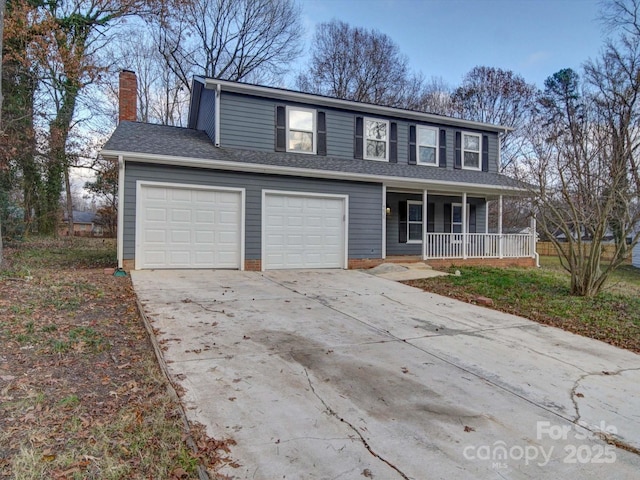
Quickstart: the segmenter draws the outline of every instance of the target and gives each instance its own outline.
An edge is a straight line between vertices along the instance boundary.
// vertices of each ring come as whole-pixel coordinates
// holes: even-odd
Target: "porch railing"
[[[533,257],[535,245],[530,234],[492,234],[470,233],[465,235],[461,233],[428,233],[426,238],[427,244],[426,253],[428,258],[510,258]]]

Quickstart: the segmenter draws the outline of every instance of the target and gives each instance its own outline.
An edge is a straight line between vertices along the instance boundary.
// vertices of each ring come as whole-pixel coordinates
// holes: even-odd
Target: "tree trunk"
[[[6,0],[0,0],[0,135],[3,135],[2,122],[2,107],[3,103],[2,86],[2,57],[3,43],[2,41],[3,37],[4,15],[6,3]],[[2,222],[0,216],[0,268],[2,268],[4,259],[3,254],[2,229]]]
[[[73,204],[71,194],[71,189],[69,171],[69,167],[70,166],[66,165],[64,171],[64,175],[66,194],[66,200],[67,222],[68,236],[73,238],[74,234]]]

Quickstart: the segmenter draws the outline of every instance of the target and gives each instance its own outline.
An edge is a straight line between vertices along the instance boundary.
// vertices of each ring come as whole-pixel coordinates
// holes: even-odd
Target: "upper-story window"
[[[287,151],[316,154],[316,110],[294,107],[287,107]]]
[[[419,164],[431,165],[438,166],[438,129],[433,127],[419,126],[417,128],[417,138],[418,160]]]
[[[371,160],[380,160],[384,161],[388,160],[389,144],[389,121],[365,118],[364,121],[364,158]]]
[[[481,170],[481,134],[468,133],[462,132],[462,168],[466,169]]]

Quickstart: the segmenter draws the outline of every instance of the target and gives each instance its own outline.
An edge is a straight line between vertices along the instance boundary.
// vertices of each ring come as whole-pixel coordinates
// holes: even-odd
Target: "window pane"
[[[419,149],[419,162],[423,163],[436,164],[436,149],[433,147],[425,147],[421,146]]]
[[[478,152],[479,152],[480,148],[480,140],[478,136],[472,135],[464,135],[464,149],[467,150],[472,150]]]
[[[452,206],[452,223],[462,223],[462,207],[459,205],[457,205]]]
[[[290,109],[289,112],[289,128],[292,130],[301,130],[311,132],[313,131],[313,113],[311,112]]]
[[[366,133],[365,131],[366,138],[370,139],[381,140],[386,141],[387,137],[387,126],[386,122],[366,120]]]
[[[294,131],[289,131],[289,150],[294,150],[308,152],[313,152],[313,133]]]
[[[380,141],[367,140],[366,145],[366,156],[369,158],[375,158],[386,159],[386,142]]]
[[[452,233],[462,233],[462,225],[460,224],[453,224],[452,227]]]
[[[436,146],[437,143],[436,138],[436,130],[424,128],[418,128],[418,144],[425,146]]]
[[[464,154],[464,166],[466,167],[479,168],[479,154],[474,152],[469,152],[465,151]]]
[[[411,222],[422,222],[422,205],[416,204],[409,204],[408,207],[408,220]]]
[[[409,232],[408,239],[411,240],[422,240],[422,224],[409,224]]]

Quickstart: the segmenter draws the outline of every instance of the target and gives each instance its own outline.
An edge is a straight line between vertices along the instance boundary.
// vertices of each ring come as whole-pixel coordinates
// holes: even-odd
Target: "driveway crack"
[[[573,421],[574,424],[579,425],[586,429],[605,442],[616,447],[640,456],[640,448],[633,446],[610,433],[593,427],[581,421],[581,416],[577,399],[583,397],[577,390],[584,379],[593,376],[614,376],[629,371],[640,371],[640,368],[625,368],[614,371],[606,371],[586,373],[580,376],[575,382],[570,392],[576,415]]]
[[[386,464],[395,471],[405,480],[409,480],[411,479],[396,466],[373,450],[365,438],[355,426],[343,417],[338,414],[317,392],[314,387],[308,372],[306,368],[303,368],[310,388],[315,397],[320,401],[330,415],[336,418],[346,425],[357,435],[364,446],[370,454]]]

